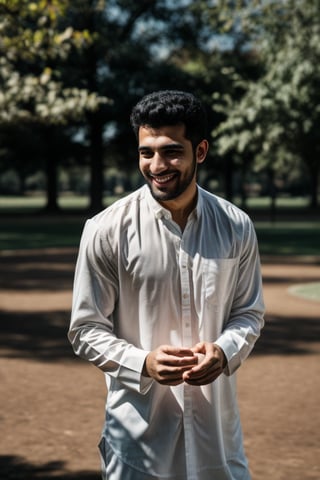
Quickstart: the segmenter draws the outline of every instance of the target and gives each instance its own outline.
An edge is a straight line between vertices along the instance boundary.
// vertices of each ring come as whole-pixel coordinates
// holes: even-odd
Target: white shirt
[[[87,222],[82,236],[75,276],[73,306],[69,337],[77,354],[93,363],[106,373],[108,388],[104,439],[107,452],[106,464],[113,455],[131,471],[130,479],[153,478],[176,480],[248,480],[250,477],[242,444],[242,434],[236,398],[236,381],[234,373],[249,354],[262,329],[264,310],[259,257],[254,229],[248,216],[232,204],[198,187],[198,200],[196,209],[191,213],[183,233],[171,217],[170,212],[153,199],[148,187],[144,186],[132,194],[116,202]],[[199,387],[183,384],[176,386],[163,386],[141,374],[146,355],[161,344],[170,344],[182,347],[191,347],[200,341],[210,341],[219,345],[225,353],[228,363],[224,373],[212,384]]]

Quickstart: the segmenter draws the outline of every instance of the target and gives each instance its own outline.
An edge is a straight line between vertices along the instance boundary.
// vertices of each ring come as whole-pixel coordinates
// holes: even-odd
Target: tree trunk
[[[47,127],[45,133],[46,142],[47,146],[46,153],[46,161],[47,195],[47,202],[45,208],[46,212],[53,213],[59,211],[59,208],[57,200],[58,196],[58,182],[57,167],[58,159],[56,153],[56,149],[54,143],[54,132],[53,127]]]
[[[240,187],[241,197],[241,208],[244,210],[248,209],[247,208],[247,193],[245,184],[246,182],[247,167],[245,162],[244,160],[241,166],[241,183]]]
[[[311,169],[311,190],[310,203],[310,207],[315,210],[318,208],[318,199],[319,179],[319,169],[316,163],[316,161],[313,169]]]
[[[104,188],[103,175],[103,142],[102,133],[103,127],[97,116],[93,115],[90,120],[90,191],[90,212],[93,214],[97,213],[103,209],[103,192]]]
[[[89,134],[90,140],[90,201],[89,210],[91,214],[97,213],[103,209],[103,149],[103,122],[98,112],[88,115],[88,120],[90,132]],[[86,61],[87,76],[86,80],[89,91],[99,92],[98,72],[97,74],[99,56],[97,52],[96,45],[93,43],[87,52]],[[97,12],[95,9],[95,2],[91,1],[88,5],[88,9],[86,13],[85,24],[90,32],[96,32]]]
[[[276,220],[276,209],[277,191],[275,183],[275,171],[271,168],[269,168],[267,172],[268,174],[268,189],[270,197],[270,208],[269,212],[270,216],[270,221],[273,222]]]
[[[19,180],[19,192],[18,190],[19,196],[24,196],[26,191],[26,175],[24,171],[21,171],[21,169],[17,169],[17,173]]]
[[[225,193],[226,199],[232,202],[234,194],[233,189],[233,177],[234,163],[232,155],[228,155],[227,154],[226,159],[224,166],[225,186]]]

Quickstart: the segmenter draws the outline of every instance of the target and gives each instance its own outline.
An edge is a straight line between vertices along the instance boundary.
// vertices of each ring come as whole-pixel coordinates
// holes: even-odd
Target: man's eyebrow
[[[151,150],[151,148],[150,147],[141,145],[141,146],[138,147],[138,151],[147,150]]]
[[[178,143],[174,143],[170,144],[167,144],[160,148],[165,149],[178,149],[183,150],[184,148],[184,146],[182,144]]]
[[[168,149],[183,150],[184,148],[184,146],[182,144],[178,143],[170,143],[172,144],[167,144],[158,148],[161,150],[170,150]],[[142,145],[138,147],[138,151],[154,150],[153,149],[153,148],[149,146],[146,146]]]

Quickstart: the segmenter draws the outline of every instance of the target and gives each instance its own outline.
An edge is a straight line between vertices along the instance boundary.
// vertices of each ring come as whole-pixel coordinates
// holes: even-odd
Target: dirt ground
[[[106,390],[103,375],[94,367],[75,357],[66,338],[70,311],[72,282],[76,253],[73,249],[52,250],[9,252],[0,254],[0,306],[1,324],[0,347],[0,398],[1,402],[0,423],[0,479],[46,480],[53,478],[63,480],[99,480],[99,459],[97,449],[103,419]],[[281,260],[269,258],[263,260],[264,293],[267,307],[266,326],[254,352],[238,372],[238,390],[246,448],[254,480],[320,480],[320,414],[319,405],[320,303],[291,296],[287,289],[292,284],[320,280],[320,259],[313,258]]]

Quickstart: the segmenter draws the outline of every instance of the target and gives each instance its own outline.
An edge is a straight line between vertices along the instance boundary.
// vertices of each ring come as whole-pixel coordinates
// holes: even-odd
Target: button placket
[[[189,257],[185,247],[185,240],[182,238],[180,245],[179,256],[179,264],[181,288],[181,309],[182,315],[181,322],[183,347],[193,347],[191,313],[191,296],[192,292],[190,282],[189,261]],[[193,388],[186,384],[184,386],[184,427],[186,454],[187,480],[195,478],[195,468],[196,462],[194,449],[193,414],[192,389]],[[186,236],[188,226],[183,235]]]
[[[189,276],[188,261],[188,256],[186,252],[182,250],[183,243],[181,243],[179,255],[180,280],[181,282],[181,308],[182,316],[181,320],[182,324],[182,335],[183,345],[186,347],[191,347],[192,345],[191,313],[191,293]]]

